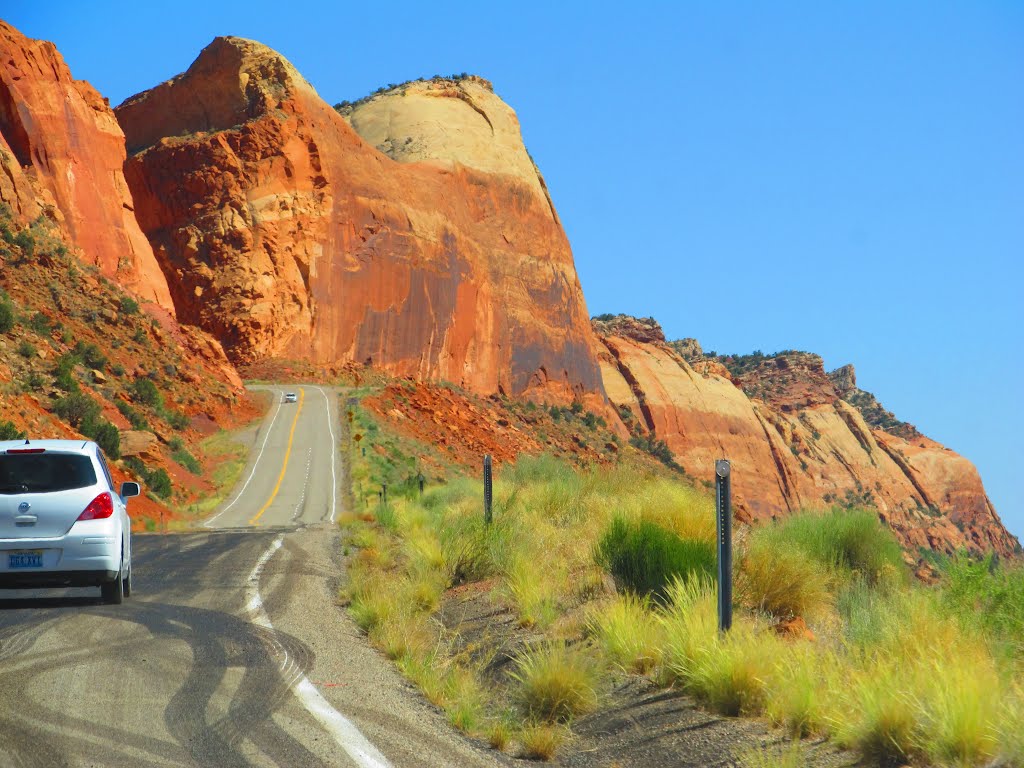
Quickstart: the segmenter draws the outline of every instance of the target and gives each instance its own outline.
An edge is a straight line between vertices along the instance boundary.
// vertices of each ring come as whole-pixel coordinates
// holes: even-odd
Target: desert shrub
[[[172,451],[172,459],[193,474],[198,475],[202,474],[202,467],[196,458],[182,446],[177,449]]]
[[[147,484],[150,490],[160,498],[165,499],[169,497],[173,490],[169,475],[163,468],[159,468],[149,473],[147,480]]]
[[[134,429],[139,430],[149,430],[149,425],[145,417],[142,413],[135,409],[128,403],[118,399],[115,404],[120,413],[126,418]]]
[[[190,418],[185,414],[179,411],[173,410],[165,410],[163,414],[165,421],[172,427],[177,430],[183,430],[189,427],[191,423]]]
[[[27,437],[26,433],[17,429],[13,422],[9,421],[0,421],[0,440],[21,440]]]
[[[29,327],[36,333],[41,336],[47,336],[51,331],[51,327],[49,318],[41,312],[37,312],[33,314],[29,322]]]
[[[100,409],[94,400],[88,396],[80,393],[71,393],[54,401],[53,411],[56,415],[73,427],[78,428],[87,420],[94,420],[98,417]]]
[[[25,339],[24,339],[19,343],[18,350],[19,355],[25,358],[30,358],[35,357],[37,353],[37,349],[32,343]]]
[[[78,393],[80,389],[78,384],[74,377],[74,369],[80,360],[74,354],[69,352],[64,354],[56,360],[54,371],[55,381],[55,385],[66,392],[74,394]]]
[[[121,312],[127,315],[134,315],[139,313],[139,305],[136,300],[128,296],[122,296],[119,303]]]
[[[130,387],[132,398],[139,403],[157,408],[162,408],[163,404],[163,397],[153,381],[147,378],[139,378],[134,381]]]
[[[125,465],[131,469],[136,476],[140,478],[146,487],[145,489],[162,499],[169,498],[173,490],[169,475],[162,467],[151,471],[138,457],[132,456],[124,460]]]
[[[674,455],[665,441],[655,439],[651,434],[641,436],[635,436],[630,439],[630,444],[636,448],[649,454],[660,461],[668,467],[677,471],[682,471],[682,467],[675,461]]]
[[[640,595],[651,595],[662,598],[669,583],[675,577],[687,577],[693,575],[714,575],[716,558],[714,546],[708,541],[684,539],[648,520],[632,522],[618,516],[613,518],[599,540],[595,555],[597,563],[610,572],[621,586]]]
[[[41,390],[46,383],[43,377],[35,370],[30,370],[27,375],[22,385],[23,391],[28,391],[37,392]]]
[[[520,654],[514,661],[514,670],[509,674],[516,683],[516,697],[525,714],[532,720],[550,723],[567,721],[576,715],[589,711],[596,706],[599,677],[598,667],[591,656],[562,642],[552,642],[528,650]]]
[[[89,416],[82,421],[78,428],[83,435],[95,441],[107,456],[112,459],[120,459],[120,437],[118,429],[111,423],[97,416]]]
[[[13,306],[7,300],[0,300],[0,334],[7,333],[16,325],[16,314]]]
[[[83,342],[79,341],[76,345],[74,353],[85,365],[91,368],[102,371],[106,366],[108,361],[100,349],[96,344]]]

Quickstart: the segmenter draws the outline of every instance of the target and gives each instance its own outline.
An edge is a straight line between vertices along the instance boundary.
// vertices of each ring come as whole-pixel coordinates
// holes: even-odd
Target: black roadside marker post
[[[489,454],[484,456],[483,466],[484,472],[484,516],[485,524],[490,525],[492,521],[492,459]]]
[[[731,628],[732,618],[732,522],[731,499],[731,465],[728,459],[720,459],[715,462],[717,511],[718,565],[717,575],[719,604],[718,609],[720,631],[725,632]]]

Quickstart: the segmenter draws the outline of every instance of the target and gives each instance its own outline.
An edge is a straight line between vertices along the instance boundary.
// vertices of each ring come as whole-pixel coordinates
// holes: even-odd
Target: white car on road
[[[116,491],[101,450],[94,442],[78,440],[0,441],[0,588],[27,588],[100,586],[103,602],[118,603],[131,592],[131,530],[126,508],[127,498],[140,494],[139,484],[127,481]]]

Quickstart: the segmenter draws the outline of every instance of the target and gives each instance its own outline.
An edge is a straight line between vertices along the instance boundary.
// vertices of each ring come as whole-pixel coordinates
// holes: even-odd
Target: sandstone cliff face
[[[367,112],[353,122],[375,127],[377,143],[410,147],[399,163],[367,143],[275,51],[240,38],[217,38],[185,73],[116,108],[131,154],[125,170],[141,224],[167,274],[178,316],[215,334],[237,363],[275,357],[334,364],[353,361],[421,379],[447,379],[479,392],[529,393],[540,398],[603,397],[589,324],[569,245],[535,173],[512,161],[514,115],[482,86],[466,85],[468,96],[445,99],[441,113],[426,121],[404,115],[402,100],[386,105],[387,121]],[[464,144],[444,155],[430,122],[456,115],[467,125]],[[435,96],[415,96],[408,101],[414,111]],[[486,142],[487,123],[503,127]]]
[[[992,550],[1004,555],[1020,550],[1018,541],[1004,528],[987,497],[976,469],[969,461],[920,434],[910,440],[869,424],[858,409],[843,399],[815,354],[791,353],[743,363],[738,374],[716,359],[689,363],[665,342],[652,338],[648,322],[634,328],[628,317],[614,323],[594,323],[603,348],[599,360],[608,397],[635,424],[666,442],[683,468],[694,477],[711,479],[714,458],[728,457],[732,460],[735,504],[738,517],[749,521],[776,517],[800,509],[833,505],[873,505],[911,552],[919,547],[951,552],[963,546],[975,551]],[[837,378],[855,383],[852,368]]]
[[[31,221],[43,214],[58,226],[62,237],[78,248],[81,259],[100,268],[101,272],[147,301],[155,302],[167,311],[174,311],[164,276],[134,216],[132,200],[121,169],[125,159],[124,136],[109,106],[87,82],[74,80],[61,56],[51,43],[27,38],[0,20],[0,202],[8,204],[22,221]]]

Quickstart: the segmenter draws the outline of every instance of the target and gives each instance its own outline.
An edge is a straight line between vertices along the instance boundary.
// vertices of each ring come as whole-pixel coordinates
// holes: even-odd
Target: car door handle
[[[35,525],[38,520],[38,515],[19,515],[15,517],[15,524],[19,526]]]

